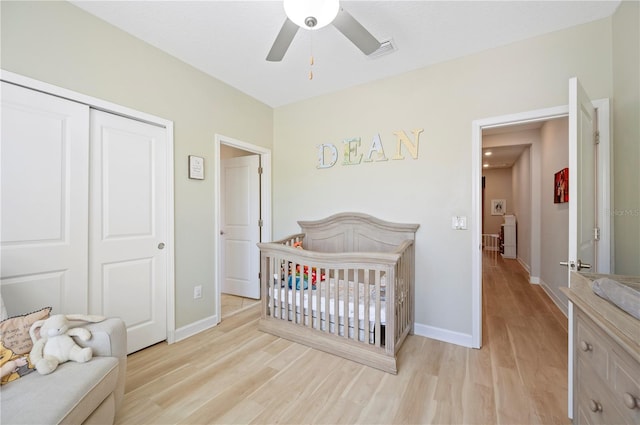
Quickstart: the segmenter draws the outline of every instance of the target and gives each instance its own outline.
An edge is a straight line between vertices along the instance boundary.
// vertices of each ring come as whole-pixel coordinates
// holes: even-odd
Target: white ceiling
[[[511,146],[505,146],[499,147],[483,148],[483,165],[487,163],[487,168],[495,169],[496,168],[509,168],[513,166],[524,150],[528,148],[528,145],[515,145]],[[491,156],[486,156],[486,152],[491,152]]]
[[[341,5],[380,41],[392,38],[398,50],[391,54],[374,59],[365,56],[331,25],[316,31],[299,30],[282,62],[267,62],[265,58],[285,19],[282,1],[77,1],[73,4],[255,98],[273,108],[363,83],[387,77],[531,37],[610,16],[619,5],[618,1],[342,1]],[[311,49],[315,58],[313,81],[308,79]]]

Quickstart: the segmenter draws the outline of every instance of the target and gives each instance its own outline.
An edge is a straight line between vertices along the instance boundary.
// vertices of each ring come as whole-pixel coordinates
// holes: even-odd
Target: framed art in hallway
[[[504,199],[493,199],[491,202],[491,215],[504,215],[506,211],[506,200]]]
[[[569,201],[569,172],[568,168],[564,168],[564,169],[554,174],[554,203],[565,203]]]

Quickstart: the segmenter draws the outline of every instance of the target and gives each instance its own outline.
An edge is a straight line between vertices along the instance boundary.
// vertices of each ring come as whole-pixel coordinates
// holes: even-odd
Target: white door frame
[[[482,150],[482,130],[497,127],[502,127],[530,122],[536,122],[568,116],[569,110],[567,105],[554,107],[476,120],[472,122],[472,215],[471,219],[472,245],[472,348],[478,348],[482,347],[482,246],[481,242],[482,222],[481,208]],[[611,249],[612,221],[609,213],[611,202],[611,184],[609,106],[609,99],[601,99],[593,101],[594,106],[598,109],[598,124],[600,131],[600,149],[598,159],[599,182],[598,187],[598,216],[601,221],[601,241],[598,245],[598,256],[603,260],[598,264],[600,272],[607,273],[611,270],[612,259]],[[540,221],[534,218],[540,216],[537,208],[536,213],[532,215],[531,243],[533,247],[540,247]],[[538,200],[540,196],[540,182],[532,182],[532,197],[536,197],[536,185]],[[539,202],[531,202],[532,214],[535,207],[539,208]],[[531,253],[532,257],[540,254],[532,249]]]
[[[14,73],[4,70],[0,70],[0,80],[86,105],[92,108],[100,110],[165,128],[168,147],[166,164],[167,170],[167,185],[168,191],[166,204],[167,216],[167,240],[166,247],[168,259],[166,272],[167,276],[167,342],[172,344],[175,340],[175,280],[174,219],[174,154],[173,121],[162,118],[123,106],[47,83]]]
[[[214,212],[214,256],[213,261],[215,273],[214,274],[214,289],[217,296],[217,320],[218,324],[222,320],[221,303],[221,294],[220,255],[220,216],[221,188],[220,184],[221,180],[220,173],[221,164],[220,149],[220,145],[225,145],[260,155],[261,159],[260,164],[263,170],[260,180],[261,216],[263,222],[262,233],[262,241],[271,241],[272,236],[271,219],[271,150],[266,148],[231,138],[217,133],[214,140],[213,166],[214,168],[214,197],[215,201]]]

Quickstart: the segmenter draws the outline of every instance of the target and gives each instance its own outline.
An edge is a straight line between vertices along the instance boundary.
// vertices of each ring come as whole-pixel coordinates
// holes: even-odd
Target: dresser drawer
[[[622,424],[627,422],[615,406],[615,402],[611,398],[610,391],[607,384],[602,381],[591,369],[587,362],[578,357],[576,368],[577,387],[575,389],[575,409],[577,414],[573,414],[576,420],[574,425],[585,424]]]
[[[626,353],[614,350],[611,359],[611,369],[610,373],[611,379],[610,384],[612,391],[612,398],[616,407],[625,418],[626,422],[631,423],[640,424],[640,365],[632,360]]]
[[[609,355],[609,350],[608,348],[611,344],[609,337],[600,329],[593,325],[593,322],[580,311],[578,311],[576,323],[576,334],[574,338],[575,344],[574,350],[577,359],[581,359],[606,383],[609,379],[608,373]]]

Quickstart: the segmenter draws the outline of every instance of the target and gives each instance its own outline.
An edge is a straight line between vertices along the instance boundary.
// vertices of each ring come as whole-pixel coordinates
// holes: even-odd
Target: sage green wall
[[[175,193],[175,259],[176,329],[216,314],[213,261],[215,255],[213,246],[214,200],[212,157],[216,133],[268,148],[272,146],[273,126],[273,110],[269,107],[66,2],[19,2],[1,1],[1,68],[6,70],[174,121]],[[205,181],[187,179],[187,155],[199,155],[205,158]],[[197,301],[192,298],[194,285],[203,285],[203,297]]]
[[[451,230],[451,215],[464,215],[471,218],[471,163],[471,125],[473,120],[568,104],[568,78],[576,76],[593,99],[611,97],[612,79],[611,55],[612,43],[611,18],[587,24],[486,51],[481,53],[275,109],[273,171],[274,238],[298,231],[295,220],[319,218],[340,211],[362,211],[388,220],[420,223],[416,243],[416,323],[469,336],[472,330],[471,267],[471,231]],[[392,157],[395,143],[393,131],[424,128],[420,139],[419,158],[343,166],[340,152],[338,164],[328,169],[317,169],[317,144],[330,143],[340,146],[343,139],[362,137],[362,153],[366,154],[373,137],[380,134],[387,156]]]
[[[640,3],[636,1],[623,1],[613,17],[613,97],[612,104],[613,128],[614,208],[612,212],[614,228],[615,273],[638,276],[640,271],[640,91]]]

